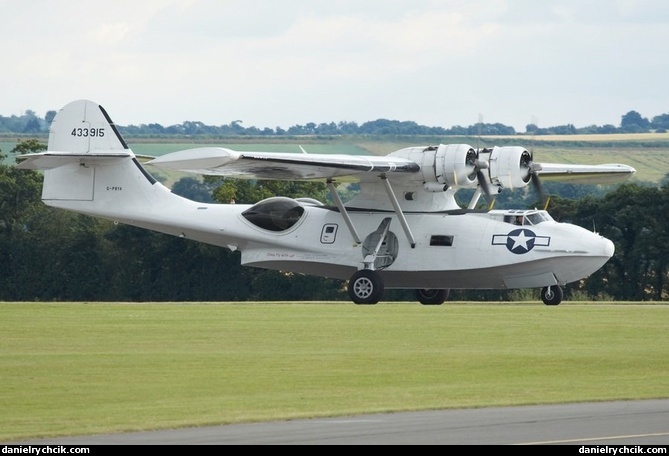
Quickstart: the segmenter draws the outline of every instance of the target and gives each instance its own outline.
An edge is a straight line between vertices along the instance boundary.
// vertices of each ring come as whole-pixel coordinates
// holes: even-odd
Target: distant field
[[[669,398],[667,329],[669,325],[669,306],[664,303],[566,303],[551,307],[536,302],[491,304],[454,302],[441,306],[422,306],[415,303],[381,303],[375,306],[357,306],[348,302],[274,303],[239,302],[235,303],[0,303],[0,443],[38,437],[92,434],[299,418],[337,416],[398,411],[659,398]]]
[[[517,137],[531,140],[542,141],[563,141],[608,142],[647,141],[669,141],[669,132],[665,133],[637,133],[615,134],[599,134],[565,135],[544,135],[532,136],[520,135]],[[508,138],[508,136],[497,136],[497,138]],[[488,136],[485,138],[495,138],[495,136]]]
[[[618,134],[612,135],[606,134],[596,135],[573,135],[570,140],[585,141],[604,141],[608,142],[613,141],[641,141],[645,142],[650,141],[669,141],[669,132],[665,133],[638,133]],[[541,137],[551,140],[567,140],[568,135],[547,135],[549,136]]]
[[[131,138],[127,141],[135,153],[142,155],[158,156],[187,148],[220,146],[240,150],[256,150],[286,152],[301,152],[300,145],[309,153],[350,154],[356,155],[363,154],[384,155],[404,147],[419,145],[428,145],[443,142],[466,142],[475,147],[493,145],[497,143],[523,145],[533,152],[536,161],[573,163],[578,164],[621,163],[632,166],[638,171],[632,181],[657,182],[661,181],[669,171],[669,133],[661,134],[581,135],[561,135],[528,137],[524,136],[510,137],[468,137],[370,138],[365,137],[327,138],[310,137],[298,138],[275,139],[265,142],[256,142],[259,138],[233,138],[222,140],[171,142]],[[0,149],[6,156],[16,143],[11,141],[0,142]],[[12,156],[4,161],[10,164],[15,163]]]

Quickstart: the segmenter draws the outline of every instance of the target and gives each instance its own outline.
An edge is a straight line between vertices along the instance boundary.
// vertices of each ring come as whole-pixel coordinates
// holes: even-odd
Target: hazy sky
[[[166,126],[192,120],[220,126],[240,119],[245,127],[287,128],[297,124],[347,121],[360,123],[381,118],[445,127],[499,122],[523,131],[529,122],[545,127],[571,123],[577,126],[619,124],[622,115],[633,109],[648,118],[669,112],[669,0],[132,0],[97,1],[61,0],[0,0],[0,116],[19,115],[31,109],[41,116],[83,97],[101,103],[118,125],[157,123]]]

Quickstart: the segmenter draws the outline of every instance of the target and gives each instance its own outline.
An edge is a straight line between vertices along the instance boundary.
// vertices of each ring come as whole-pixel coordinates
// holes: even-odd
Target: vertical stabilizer
[[[57,113],[51,125],[48,146],[48,151],[66,151],[72,153],[87,153],[98,150],[118,150],[129,149],[103,107],[94,102],[87,100],[78,100],[68,104]]]
[[[18,168],[44,170],[43,201],[49,205],[94,215],[114,214],[145,211],[149,207],[147,199],[171,194],[164,186],[157,190],[156,181],[138,162],[105,110],[97,103],[87,100],[78,100],[68,104],[57,113],[51,125],[47,152],[22,155]]]

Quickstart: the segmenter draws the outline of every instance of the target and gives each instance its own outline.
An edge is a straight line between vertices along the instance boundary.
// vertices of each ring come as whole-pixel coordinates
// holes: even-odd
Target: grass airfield
[[[348,302],[138,303],[0,303],[0,443],[30,438],[106,433],[299,418],[336,416],[397,411],[660,398],[669,398],[669,306],[664,303],[600,303],[564,302],[555,308],[534,301],[518,303],[449,302],[441,306],[422,306],[416,303],[380,303],[375,306],[357,306]]]

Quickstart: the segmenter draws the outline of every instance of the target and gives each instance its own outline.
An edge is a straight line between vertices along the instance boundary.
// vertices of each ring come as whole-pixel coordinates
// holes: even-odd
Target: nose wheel
[[[348,292],[351,299],[355,304],[376,304],[382,297],[384,290],[383,280],[381,278],[375,271],[367,269],[362,269],[353,274],[348,285]]]
[[[541,297],[544,304],[549,305],[559,305],[563,298],[563,291],[559,285],[552,285],[554,286],[544,287],[541,291]]]

